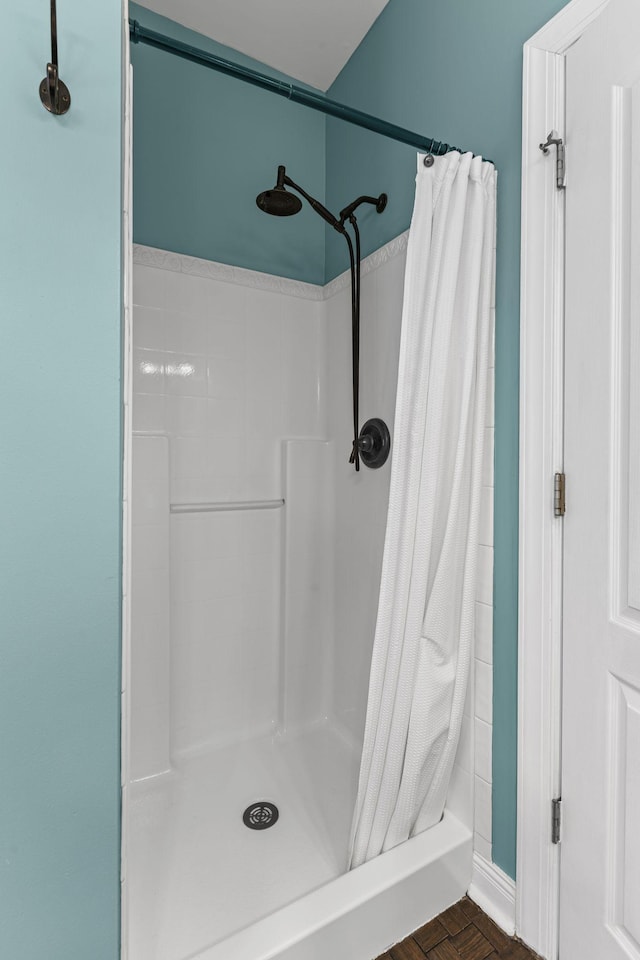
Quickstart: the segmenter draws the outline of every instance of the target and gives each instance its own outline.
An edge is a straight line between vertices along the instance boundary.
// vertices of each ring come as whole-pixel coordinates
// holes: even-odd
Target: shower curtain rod
[[[275,78],[238,64],[209,52],[147,28],[134,19],[129,21],[131,42],[142,43],[241,80],[318,111],[414,147],[429,154],[441,156],[453,150],[465,152],[456,147],[421,135],[325,97],[321,94]]]

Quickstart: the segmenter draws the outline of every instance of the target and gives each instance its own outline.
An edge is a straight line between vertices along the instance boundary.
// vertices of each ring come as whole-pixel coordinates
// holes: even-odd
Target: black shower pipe
[[[446,143],[424,137],[416,133],[330,99],[321,94],[275,78],[238,64],[202,49],[172,38],[145,27],[136,20],[129,20],[130,38],[133,43],[142,43],[241,80],[318,111],[364,128],[433,155],[443,155],[453,150],[463,151]]]

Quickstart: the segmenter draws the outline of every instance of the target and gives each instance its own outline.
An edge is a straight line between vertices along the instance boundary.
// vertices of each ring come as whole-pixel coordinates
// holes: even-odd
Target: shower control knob
[[[362,432],[360,436],[359,436],[357,444],[360,454],[365,453],[372,453],[374,446],[374,442],[373,437],[369,434],[363,435]]]
[[[358,439],[357,444],[361,462],[369,468],[376,469],[382,467],[387,460],[391,449],[391,441],[389,429],[384,421],[379,418],[372,418],[365,423],[361,429]]]

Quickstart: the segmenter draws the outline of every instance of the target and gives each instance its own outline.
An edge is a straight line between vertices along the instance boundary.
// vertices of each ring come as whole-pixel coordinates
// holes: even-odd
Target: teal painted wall
[[[49,4],[23,0],[3,5],[0,56],[5,73],[4,134],[0,163],[0,298],[2,365],[0,384],[0,484],[3,506],[0,524],[0,771],[0,955],[18,960],[115,960],[119,951],[120,476],[121,92],[121,0],[68,0],[58,5],[60,70],[72,93],[72,110],[65,118],[50,117],[39,104],[38,87],[50,55]]]
[[[307,205],[296,217],[276,219],[263,214],[255,204],[256,194],[274,186],[278,164],[284,163],[291,177],[322,201],[325,193],[325,116],[259,89],[140,44],[132,46],[134,77],[134,239],[139,243],[261,271],[317,283],[324,282],[324,224]],[[274,76],[291,79],[243,55],[136,5],[130,13],[146,26]]]
[[[494,736],[493,748],[493,858],[510,876],[515,877],[516,837],[518,426],[520,189],[522,44],[564,5],[564,0],[416,0],[391,0],[329,91],[329,96],[407,127],[489,157],[499,169],[496,346],[495,483]],[[389,206],[382,216],[369,212],[362,218],[365,255],[409,227],[414,194],[415,151],[331,119],[327,124],[327,205],[334,210],[359,193],[389,193]],[[327,279],[345,269],[339,239],[327,231]]]

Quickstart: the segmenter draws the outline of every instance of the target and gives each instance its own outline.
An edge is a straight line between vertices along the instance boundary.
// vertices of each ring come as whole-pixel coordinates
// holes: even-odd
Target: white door
[[[561,850],[560,960],[640,960],[640,0],[613,0],[567,54],[567,168],[566,213],[567,237],[566,315],[565,469],[567,480],[567,510],[565,519],[562,784],[563,830]]]

